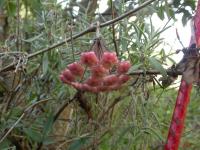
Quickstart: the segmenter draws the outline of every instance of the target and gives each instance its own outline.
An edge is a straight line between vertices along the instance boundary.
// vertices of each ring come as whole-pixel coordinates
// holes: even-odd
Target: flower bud
[[[89,52],[85,52],[81,53],[81,55],[80,60],[82,64],[83,62],[83,64],[88,66],[91,67],[95,65],[97,65],[98,61],[99,61],[95,54],[95,52],[91,51]]]
[[[109,69],[116,64],[117,64],[118,60],[115,52],[104,52],[103,54],[102,61],[101,62],[104,67],[108,69]]]
[[[128,61],[123,61],[119,63],[117,67],[117,73],[119,74],[123,74],[127,73],[131,66],[130,62]]]
[[[92,76],[97,78],[105,76],[107,73],[108,75],[108,70],[101,65],[96,65],[98,66],[95,66],[91,68]]]
[[[95,93],[99,92],[97,91],[97,87],[93,87],[85,83],[86,84],[82,84],[82,89],[83,91],[87,91]]]
[[[128,75],[123,74],[119,76],[119,83],[122,84],[126,83],[130,78]]]
[[[109,90],[117,90],[122,86],[118,83],[115,84],[110,86],[109,85]]]
[[[99,86],[101,84],[101,80],[92,76],[93,77],[89,77],[86,81],[87,84],[91,86]]]
[[[64,77],[61,77],[70,82],[71,82],[75,81],[75,77],[74,76],[71,72],[70,70],[66,69],[60,74]]]
[[[105,86],[109,86],[115,84],[117,81],[118,83],[118,77],[115,75],[108,75],[109,76],[105,76],[103,79],[103,83]]]
[[[97,87],[97,91],[102,92],[108,91],[108,86],[100,85],[102,86],[99,86]]]
[[[71,85],[75,88],[81,90],[82,90],[83,86],[83,84],[76,82],[72,82]]]
[[[62,73],[59,77],[60,77],[60,79],[63,83],[70,84],[70,83],[63,75]]]
[[[81,64],[77,63],[79,62],[75,62],[73,63],[72,63],[68,65],[68,69],[70,70],[73,75],[80,77],[82,77],[84,73],[84,69]]]

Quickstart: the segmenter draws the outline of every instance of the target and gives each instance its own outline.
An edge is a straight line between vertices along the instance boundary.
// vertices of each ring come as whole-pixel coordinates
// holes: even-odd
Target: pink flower
[[[97,87],[93,87],[87,84],[83,84],[82,89],[83,91],[87,91],[95,93],[99,92],[97,90]]]
[[[63,75],[62,73],[59,77],[60,77],[60,79],[63,83],[70,84],[70,80],[69,82]]]
[[[87,84],[91,86],[99,86],[101,84],[101,80],[92,76],[93,77],[89,77],[86,81]]]
[[[127,73],[131,66],[130,62],[128,61],[123,61],[119,63],[117,67],[117,73],[122,74],[123,74]]]
[[[130,78],[128,75],[123,74],[119,76],[119,80],[120,84],[123,84],[127,82]]]
[[[77,76],[82,77],[84,73],[84,69],[81,64],[77,63],[79,62],[75,62],[73,63],[72,63],[68,65],[68,69],[70,70],[73,75]]]
[[[83,62],[83,64],[88,66],[91,67],[95,65],[97,65],[98,61],[99,61],[94,52],[92,51],[88,52],[85,52],[81,53],[81,55],[80,60],[82,64]]]
[[[80,90],[84,87],[83,86],[81,83],[77,82],[72,82],[71,85],[75,88]]]
[[[70,70],[66,69],[61,73],[61,77],[60,75],[62,81],[66,81],[71,82],[75,81],[75,78],[73,74],[72,74]]]
[[[99,86],[97,87],[97,91],[102,92],[108,91],[108,86],[100,85],[102,86]]]
[[[108,72],[108,70],[101,65],[96,65],[98,66],[95,66],[91,68],[92,76],[96,77],[97,78],[105,76]]]
[[[115,84],[110,86],[109,85],[109,90],[117,90],[122,86],[118,83]]]
[[[118,83],[118,77],[115,75],[107,75],[109,76],[106,76],[103,78],[103,82],[105,86],[109,86],[115,84],[117,81]]]
[[[118,60],[118,59],[115,52],[104,52],[103,54],[102,61],[103,62],[101,62],[104,67],[108,69],[109,69],[113,66],[117,64]]]

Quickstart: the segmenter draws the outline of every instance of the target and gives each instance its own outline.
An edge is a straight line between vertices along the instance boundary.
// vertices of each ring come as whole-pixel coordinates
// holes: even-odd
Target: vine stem
[[[58,43],[56,43],[48,47],[31,54],[28,55],[28,59],[30,59],[34,58],[34,57],[49,51],[58,47],[61,46],[67,42],[70,42],[73,38],[73,40],[78,38],[82,36],[91,32],[95,32],[96,28],[96,25],[91,25],[91,26],[87,28],[83,31],[79,33],[74,35],[71,37],[67,38],[64,40]],[[160,0],[149,0],[145,2],[136,8],[128,12],[127,12],[120,16],[116,18],[101,24],[100,23],[100,28],[108,26],[120,21],[125,18],[137,12],[150,4],[155,1],[162,1]],[[16,63],[13,63],[5,67],[0,70],[0,73],[3,72],[13,69],[15,67]]]

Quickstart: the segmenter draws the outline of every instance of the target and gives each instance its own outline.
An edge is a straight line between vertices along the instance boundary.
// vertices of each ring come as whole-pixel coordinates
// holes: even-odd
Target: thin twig
[[[44,99],[46,100],[42,100],[32,104],[24,110],[22,114],[18,119],[12,126],[4,135],[0,140],[0,142],[1,144],[4,140],[10,133],[15,127],[22,119],[30,109],[31,109],[37,105],[41,103],[43,103],[48,101],[51,99]]]
[[[115,105],[119,103],[117,102],[119,102],[125,98],[123,97],[126,97],[131,94],[129,93],[124,96],[120,96],[115,99],[108,107],[99,117],[98,119],[99,123],[103,118],[104,120],[104,116],[107,114],[108,114],[109,111],[113,108],[114,108]]]
[[[59,145],[58,146],[56,149],[56,150],[60,150],[61,148],[67,144],[72,143],[74,141],[78,140],[82,138],[86,138],[92,135],[90,134],[92,133],[86,133],[84,134],[79,136],[68,140],[65,140]]]
[[[98,146],[99,145],[103,142],[103,137],[112,131],[109,127],[108,129],[104,129],[106,130],[101,132],[102,134],[91,143],[85,147],[84,146],[80,149],[83,150],[87,150],[94,146],[94,145]]]
[[[116,55],[119,56],[117,45],[116,40],[115,34],[116,34],[115,28],[115,24],[112,24],[112,31],[113,41],[115,49]],[[115,17],[114,13],[115,15],[114,9],[113,0],[110,0],[111,7],[112,11],[112,19],[116,18]]]
[[[55,114],[53,119],[54,121],[55,122],[58,118],[60,115],[68,105],[72,102],[77,98],[78,92],[74,95],[74,97],[73,98],[68,101],[67,101],[59,108],[57,113]]]
[[[182,48],[186,48],[185,47],[180,38],[177,27],[176,29],[176,35],[179,42],[181,44]]]
[[[19,0],[16,0],[16,3],[17,7],[16,5],[17,9],[17,22],[16,35],[16,43],[17,51],[19,51],[19,46],[20,40],[19,42],[20,37],[19,39],[20,34],[19,36],[20,32],[19,30],[20,18],[20,14],[19,13],[20,9],[20,5]]]
[[[93,25],[89,27],[83,31],[79,33],[74,35],[74,36],[67,38],[64,40],[58,43],[56,43],[48,47],[31,54],[28,55],[28,59],[32,59],[34,57],[49,51],[62,45],[66,43],[66,42],[70,42],[73,38],[73,40],[78,38],[82,36],[91,32],[95,32],[96,26],[97,25]],[[135,13],[147,6],[153,2],[156,1],[156,0],[147,0],[149,1],[144,2],[143,4],[132,10],[114,19],[101,24],[100,25],[101,28],[104,27],[111,25],[129,16],[130,15]],[[7,71],[14,68],[14,67],[16,63],[13,63],[5,67],[0,70],[0,73],[6,71]],[[157,0],[158,1],[160,1],[161,0]]]
[[[73,61],[75,61],[75,56],[74,47],[73,36],[72,38],[73,34],[73,22],[71,20],[70,25],[70,34],[71,42],[71,46],[73,57]]]
[[[134,70],[136,71],[132,71],[132,72],[128,74],[131,75],[143,75],[141,74],[150,75],[157,75],[161,74],[161,72],[156,70],[144,70],[146,71],[142,70]],[[166,73],[171,76],[180,75],[182,75],[182,72],[178,71],[176,71],[166,70]]]

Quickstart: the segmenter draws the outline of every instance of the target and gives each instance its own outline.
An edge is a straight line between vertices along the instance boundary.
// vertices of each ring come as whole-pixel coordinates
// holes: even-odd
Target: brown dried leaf
[[[194,58],[187,59],[187,63],[186,63],[184,72],[183,73],[183,79],[188,83],[186,84],[190,84],[194,82],[198,82],[199,78],[199,70],[200,60],[198,56],[195,60]]]

